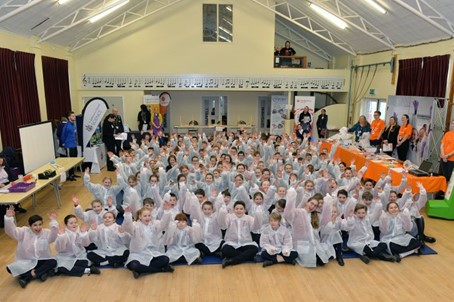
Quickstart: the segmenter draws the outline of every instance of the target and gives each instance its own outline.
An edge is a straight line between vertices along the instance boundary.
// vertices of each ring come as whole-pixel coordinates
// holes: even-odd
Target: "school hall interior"
[[[255,125],[257,131],[267,131],[267,116],[260,113],[273,94],[285,96],[291,106],[295,95],[315,95],[315,109],[325,108],[330,118],[328,128],[335,129],[352,125],[364,111],[363,100],[385,100],[396,94],[400,60],[451,55],[454,49],[454,7],[450,0],[431,1],[427,0],[380,0],[374,1],[386,9],[386,14],[377,13],[365,0],[330,0],[324,1],[270,0],[131,0],[112,14],[95,23],[90,23],[89,18],[121,1],[93,0],[71,0],[61,4],[56,0],[0,1],[0,48],[13,52],[34,54],[37,112],[34,120],[23,119],[27,124],[59,118],[66,112],[48,103],[47,79],[43,72],[43,58],[55,58],[67,62],[69,90],[61,106],[80,114],[86,101],[97,96],[118,101],[124,123],[137,130],[137,113],[146,96],[168,92],[171,96],[165,127],[169,131],[192,120],[204,121],[205,100],[227,100],[226,113],[227,125],[235,125],[240,121]],[[24,291],[5,269],[0,270],[0,301],[48,300],[92,301],[106,298],[125,301],[145,298],[170,301],[282,301],[290,299],[325,301],[376,301],[425,300],[450,301],[454,288],[448,281],[454,273],[454,250],[452,221],[427,217],[422,209],[425,216],[427,234],[436,238],[437,242],[429,245],[438,254],[406,257],[401,263],[374,261],[366,265],[358,259],[346,259],[344,268],[332,261],[323,267],[312,269],[296,266],[278,265],[266,268],[259,264],[250,263],[222,269],[220,265],[177,266],[174,273],[149,275],[136,280],[127,269],[102,269],[101,275],[49,278],[45,283],[31,282]],[[92,197],[80,179],[64,183],[60,191],[62,207],[57,209],[61,226],[64,216],[73,212],[71,197],[77,195],[83,206],[88,207]],[[50,187],[37,194],[37,206],[33,208],[31,198],[21,204],[28,212],[16,215],[17,225],[26,225],[29,215],[40,214],[48,225],[47,213],[56,208],[54,193]],[[213,31],[204,29],[204,4],[214,4],[218,10],[223,5],[231,5],[230,28],[214,29],[218,36],[204,41],[204,35],[212,35]],[[276,68],[275,47],[283,47],[287,39],[298,55],[304,56],[305,68]],[[13,262],[16,243],[0,229],[0,267]],[[347,28],[339,29],[311,9],[314,2],[347,22]],[[449,68],[443,95],[432,96],[452,101],[452,59]],[[100,182],[104,176],[116,177],[114,173],[103,169],[101,174],[92,174],[92,182]],[[0,107],[3,111],[12,109],[2,96]],[[9,145],[1,136],[0,150]],[[18,116],[24,109],[13,107]],[[228,78],[237,86],[225,84]],[[451,105],[445,113],[451,117]]]

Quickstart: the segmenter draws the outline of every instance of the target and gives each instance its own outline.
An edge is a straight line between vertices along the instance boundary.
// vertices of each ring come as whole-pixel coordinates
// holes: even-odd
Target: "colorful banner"
[[[387,122],[391,116],[396,116],[400,125],[402,115],[407,114],[410,119],[409,121],[413,128],[409,151],[407,157],[411,162],[419,166],[421,162],[429,157],[429,149],[431,141],[432,131],[434,124],[434,97],[404,96],[389,96],[387,105],[386,118]]]
[[[164,92],[159,95],[160,113],[163,117],[166,113],[166,112],[171,100],[171,97],[169,93],[168,92]]]
[[[89,100],[85,105],[82,111],[83,119],[83,146],[84,148],[88,146],[91,138],[94,133],[99,125],[106,112],[109,107],[107,103],[103,98],[96,97]]]
[[[295,96],[295,108],[294,106],[295,114],[295,127],[297,128],[298,125],[301,125],[304,132],[310,135],[312,134],[314,120],[313,115],[314,117],[315,103],[315,96]]]
[[[271,105],[270,128],[270,135],[283,135],[285,128],[285,120],[287,117],[287,96],[283,95],[272,95],[271,98]]]

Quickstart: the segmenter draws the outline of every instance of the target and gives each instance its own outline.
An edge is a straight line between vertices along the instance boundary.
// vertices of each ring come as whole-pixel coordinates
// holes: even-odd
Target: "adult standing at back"
[[[449,183],[454,167],[454,120],[452,120],[450,124],[450,129],[444,135],[441,142],[440,149],[441,166],[443,174]]]
[[[321,138],[326,138],[327,136],[327,128],[328,116],[325,109],[321,109],[321,112],[317,119],[316,126],[317,124],[318,137]]]
[[[402,121],[402,125],[400,126],[397,143],[396,148],[397,146],[398,158],[399,160],[404,161],[407,159],[408,149],[409,151],[409,145],[412,134],[413,128],[409,121],[409,117],[407,114],[403,114],[401,119]]]
[[[296,52],[290,45],[290,41],[286,41],[285,43],[285,47],[280,50],[280,56],[292,56],[296,54]]]
[[[398,124],[398,122],[397,117],[393,116],[391,116],[389,120],[389,124],[388,125],[385,129],[382,136],[383,141],[383,145],[388,144],[392,144],[392,148],[388,149],[384,146],[383,148],[385,153],[391,156],[392,156],[394,149],[396,148],[398,135],[400,128]]]
[[[72,111],[67,113],[67,118],[68,120],[62,130],[61,139],[62,146],[66,149],[66,157],[77,157],[77,146],[76,127],[75,123],[76,119],[76,115]],[[74,168],[71,168],[68,173],[68,179],[72,181],[76,181],[75,180]]]
[[[102,139],[105,145],[107,152],[111,152],[115,153],[116,142],[114,137],[115,131],[115,126],[114,124],[115,120],[115,116],[112,112],[111,114],[107,115],[103,123],[102,134]],[[108,171],[114,171],[115,169],[114,165],[110,158],[108,158],[107,161],[107,165]]]
[[[114,107],[112,109],[112,113],[115,117],[114,123],[113,123],[115,127],[114,130],[114,135],[116,135],[124,132],[124,127],[123,122],[121,117],[118,113],[118,109]],[[115,152],[114,152],[117,156],[119,153],[120,149],[122,149],[122,141],[120,140],[115,140]]]
[[[371,146],[380,146],[381,144],[381,139],[383,132],[385,128],[385,123],[384,121],[380,119],[381,113],[380,111],[375,111],[373,116],[375,117],[371,123],[371,127],[370,142]]]
[[[146,131],[150,129],[151,121],[151,114],[148,108],[145,104],[143,104],[140,106],[141,110],[138,114],[137,120],[138,124],[139,131]]]

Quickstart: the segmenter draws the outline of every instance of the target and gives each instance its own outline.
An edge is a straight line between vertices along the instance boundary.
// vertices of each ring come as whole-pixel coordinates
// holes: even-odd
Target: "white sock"
[[[89,274],[91,272],[90,269],[91,268],[87,268],[84,270],[84,274]]]
[[[410,255],[414,254],[416,251],[417,250],[413,250],[399,254],[400,257],[403,258]]]
[[[102,266],[107,265],[110,263],[107,261],[103,261],[105,262],[101,262],[100,265],[104,265]]]

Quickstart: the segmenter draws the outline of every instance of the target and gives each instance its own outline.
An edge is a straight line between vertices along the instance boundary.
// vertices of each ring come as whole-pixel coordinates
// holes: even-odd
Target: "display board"
[[[40,123],[21,126],[20,125],[19,130],[25,174],[30,172],[54,160],[55,160],[55,152],[53,131],[51,122],[47,121]]]

